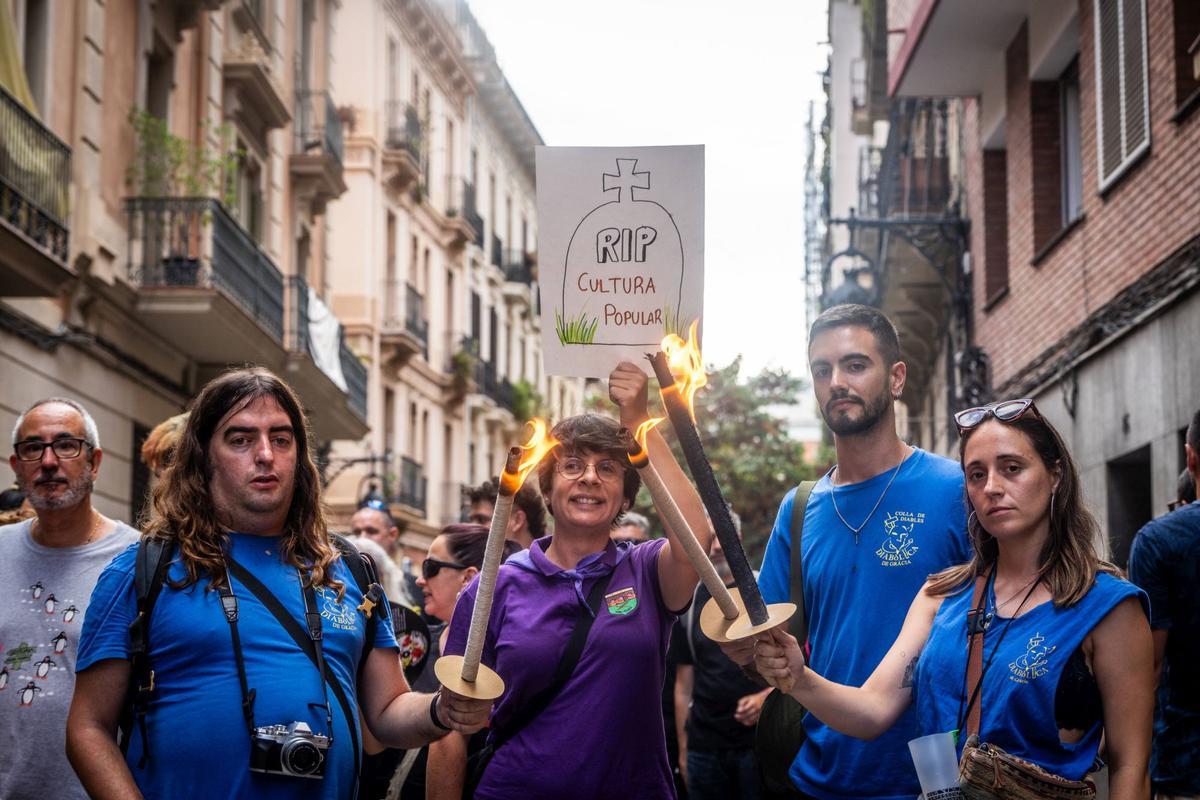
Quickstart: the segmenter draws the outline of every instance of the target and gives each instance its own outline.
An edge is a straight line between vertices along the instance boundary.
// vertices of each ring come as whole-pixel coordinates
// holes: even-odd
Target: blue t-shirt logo
[[[875,552],[880,559],[881,565],[889,567],[900,567],[912,564],[912,558],[920,549],[913,539],[913,535],[917,526],[925,523],[925,514],[902,511],[887,513],[883,525],[886,536],[881,545]]]
[[[333,626],[338,629],[352,631],[356,629],[357,620],[354,607],[347,602],[338,602],[337,593],[325,587],[321,587],[320,594],[322,607],[321,616]]]
[[[1009,679],[1017,683],[1028,683],[1048,673],[1048,656],[1056,650],[1056,646],[1046,646],[1044,637],[1038,632],[1028,640],[1026,652],[1009,664],[1010,674]]]

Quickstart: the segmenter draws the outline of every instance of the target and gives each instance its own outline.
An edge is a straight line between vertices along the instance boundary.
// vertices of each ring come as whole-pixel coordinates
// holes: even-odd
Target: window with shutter
[[[1096,53],[1099,184],[1101,192],[1115,181],[1150,144],[1148,103],[1145,0],[1094,0]]]

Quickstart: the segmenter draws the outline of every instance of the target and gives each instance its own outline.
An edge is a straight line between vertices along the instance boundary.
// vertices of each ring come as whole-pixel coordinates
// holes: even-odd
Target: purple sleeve
[[[634,546],[629,554],[634,570],[639,576],[639,581],[644,581],[653,587],[658,607],[666,613],[672,616],[676,616],[686,610],[687,606],[682,609],[676,610],[667,608],[663,599],[659,579],[658,564],[668,540],[663,538],[648,541]]]

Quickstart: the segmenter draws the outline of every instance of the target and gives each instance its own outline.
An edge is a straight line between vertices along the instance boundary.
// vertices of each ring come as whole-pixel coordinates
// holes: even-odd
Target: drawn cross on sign
[[[650,189],[649,171],[636,172],[637,159],[627,159],[617,158],[618,175],[603,173],[603,192],[617,191],[617,202],[623,201],[622,190],[626,188],[630,188],[629,200],[634,200],[632,189]]]

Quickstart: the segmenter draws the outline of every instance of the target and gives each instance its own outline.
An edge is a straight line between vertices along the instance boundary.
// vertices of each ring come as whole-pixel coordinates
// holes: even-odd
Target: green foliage
[[[547,412],[547,406],[544,400],[531,383],[523,379],[514,383],[512,389],[512,411],[516,419],[523,422],[535,417],[545,416]]]
[[[784,419],[773,410],[779,406],[794,405],[805,386],[803,381],[781,370],[767,370],[742,379],[740,357],[727,366],[709,372],[708,385],[697,394],[696,413],[700,437],[726,499],[742,519],[744,546],[752,564],[760,563],[780,502],[788,490],[800,481],[817,477],[817,466],[805,462],[802,443],[792,438]],[[687,471],[687,465],[666,420],[660,427],[679,463]],[[647,492],[643,489],[635,510],[657,519]],[[657,392],[651,391],[651,415],[665,416]]]
[[[129,119],[135,138],[135,151],[127,173],[127,182],[134,195],[144,197],[215,197],[229,208],[236,204],[236,186],[233,180],[239,160],[243,154],[234,147],[234,134],[231,126],[223,125],[214,130],[220,143],[215,150],[207,144],[206,123],[202,125],[198,144],[170,133],[166,121],[142,110],[134,109]]]
[[[580,312],[577,317],[567,320],[562,317],[560,310],[556,309],[555,313],[556,325],[556,333],[561,344],[592,344],[599,321],[595,316],[589,319],[586,312]]]
[[[458,394],[464,394],[473,375],[477,360],[477,356],[469,340],[465,340],[459,350],[455,352],[451,358],[452,374],[452,382]]]

